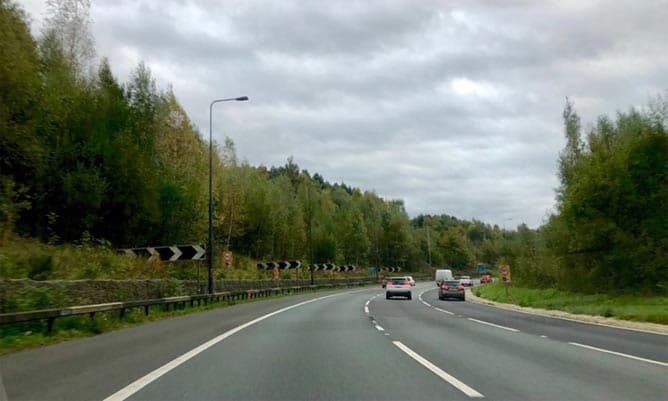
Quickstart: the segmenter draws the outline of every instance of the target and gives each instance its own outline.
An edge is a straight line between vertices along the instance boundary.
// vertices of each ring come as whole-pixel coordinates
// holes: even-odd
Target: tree
[[[83,77],[93,65],[95,56],[94,40],[90,30],[91,21],[90,16],[91,0],[47,0],[47,13],[45,33],[48,36],[52,35],[61,44],[64,56],[76,76]]]

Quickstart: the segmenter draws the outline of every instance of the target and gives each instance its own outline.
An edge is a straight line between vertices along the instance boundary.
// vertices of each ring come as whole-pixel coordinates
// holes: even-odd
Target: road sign
[[[301,261],[297,260],[291,261],[267,262],[257,264],[257,268],[261,270],[272,270],[275,268],[282,270],[287,269],[296,269],[301,267]]]
[[[500,265],[498,269],[499,270],[499,274],[502,282],[510,282],[511,280],[511,273],[510,266],[508,265]]]
[[[375,273],[376,271],[376,267],[375,267],[371,266],[373,267],[368,267],[368,272],[371,273]]]
[[[178,246],[160,246],[139,248],[121,249],[120,251],[130,255],[148,257],[149,260],[175,261],[192,260],[204,260],[206,256],[206,251],[204,245],[182,245]]]
[[[230,268],[232,264],[233,260],[233,253],[230,251],[225,251],[224,250],[222,260],[223,258],[223,266],[226,268]]]
[[[478,263],[477,265],[477,269],[478,273],[481,273],[485,271],[486,269],[486,265],[483,263]]]

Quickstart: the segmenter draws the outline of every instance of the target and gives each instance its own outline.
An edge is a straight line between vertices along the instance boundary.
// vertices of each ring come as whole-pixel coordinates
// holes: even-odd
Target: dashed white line
[[[369,314],[369,310],[368,306],[365,306],[364,308],[364,312],[367,314]]]
[[[375,325],[375,328],[379,331],[385,331],[384,328],[379,325]]]
[[[606,353],[628,358],[649,363],[654,364],[661,366],[668,367],[668,363],[658,361],[639,357],[631,355],[604,349],[582,344],[573,342],[569,342],[569,344],[580,347]]]
[[[519,330],[512,328],[495,324],[493,323],[488,322],[472,318],[467,318],[468,320],[482,324],[502,329],[513,332],[519,332]]]
[[[441,369],[409,348],[399,341],[393,341],[393,344],[405,353],[429,370],[471,398],[483,398],[484,396],[480,393],[459,380]]]
[[[543,338],[547,338],[547,336],[546,335],[542,335],[539,337]]]

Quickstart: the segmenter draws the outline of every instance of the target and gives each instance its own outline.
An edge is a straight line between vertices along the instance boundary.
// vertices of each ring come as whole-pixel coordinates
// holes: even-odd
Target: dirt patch
[[[555,310],[550,310],[528,307],[522,307],[518,305],[497,302],[478,297],[469,289],[467,289],[466,300],[476,303],[488,305],[504,309],[539,315],[583,322],[610,326],[622,328],[639,330],[668,335],[668,325],[644,322],[639,322],[623,320],[599,316],[576,314]]]

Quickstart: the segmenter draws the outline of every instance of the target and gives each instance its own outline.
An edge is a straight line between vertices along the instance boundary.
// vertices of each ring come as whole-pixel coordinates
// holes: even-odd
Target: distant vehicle
[[[465,286],[469,286],[469,287],[473,285],[473,283],[470,276],[464,275],[462,275],[459,280],[462,285]]]
[[[461,301],[465,301],[465,288],[459,281],[455,280],[445,280],[440,286],[438,295],[440,300],[444,300],[448,298],[457,298],[461,300]]]
[[[409,281],[411,286],[415,286],[415,281],[412,276],[406,276]]]
[[[480,283],[483,284],[490,283],[492,282],[492,278],[491,275],[487,274],[485,274],[480,277]]]
[[[403,296],[410,300],[412,299],[411,288],[411,284],[407,277],[403,276],[401,277],[393,277],[389,278],[386,284],[386,299],[389,299],[394,296]]]
[[[449,269],[437,269],[435,275],[435,281],[438,286],[441,282],[447,280],[454,280],[454,277],[451,270]]]

